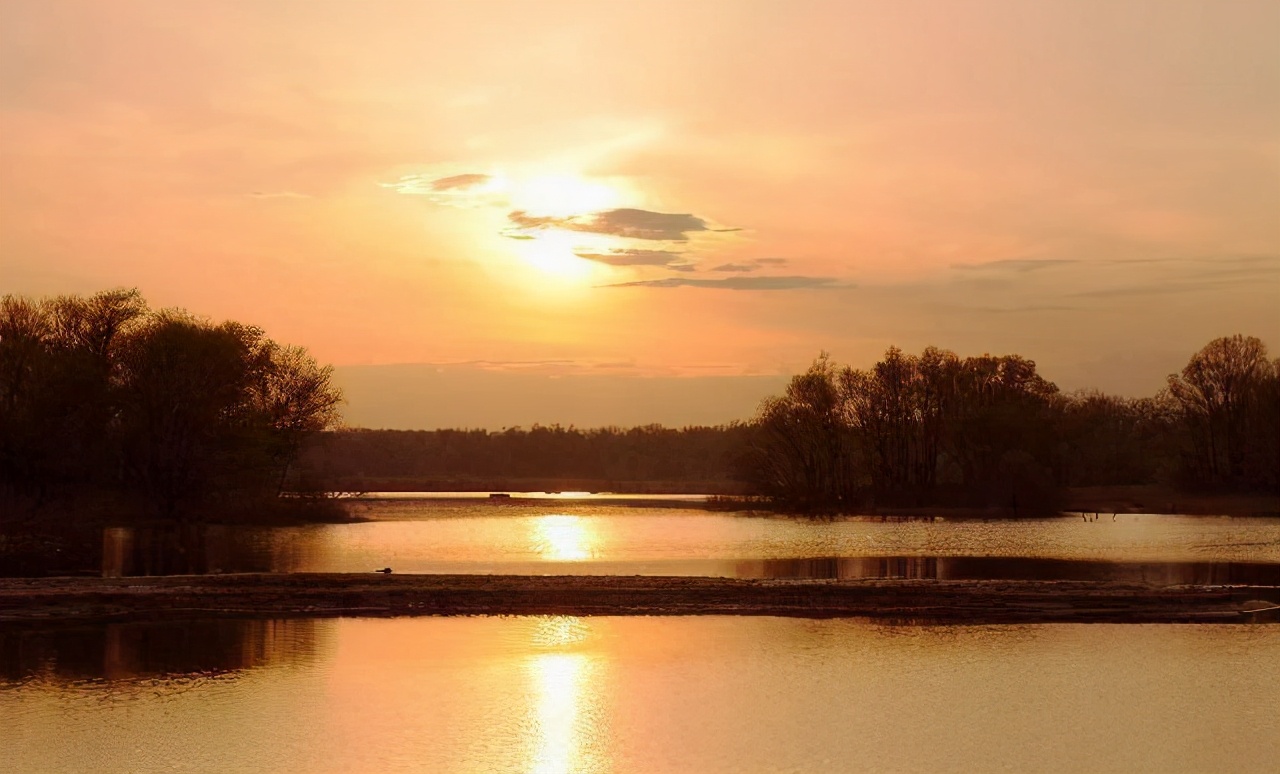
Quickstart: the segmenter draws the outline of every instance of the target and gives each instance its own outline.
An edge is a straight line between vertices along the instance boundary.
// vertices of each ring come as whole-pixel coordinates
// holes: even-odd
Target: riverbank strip
[[[829,580],[745,580],[709,577],[448,575],[383,575],[371,574],[261,574],[127,578],[42,578],[0,579],[0,624],[132,621],[219,617],[277,618],[292,617],[460,615],[757,615],[799,617],[858,617],[910,623],[982,624],[1078,622],[1145,623],[1244,622],[1275,619],[1275,613],[1244,613],[1260,599],[1275,604],[1280,588],[1238,586],[1159,586],[1118,582],[1045,581]]]

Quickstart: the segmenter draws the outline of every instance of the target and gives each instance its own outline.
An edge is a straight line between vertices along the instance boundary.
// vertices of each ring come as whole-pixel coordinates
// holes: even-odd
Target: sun
[[[512,208],[536,218],[567,219],[582,217],[620,206],[625,198],[618,188],[607,183],[572,174],[544,174],[520,176],[499,175],[494,176],[493,184],[506,198]],[[545,276],[553,277],[566,285],[583,285],[608,273],[608,268],[599,263],[579,257],[578,253],[602,253],[616,246],[616,238],[606,235],[588,233],[551,222],[544,227],[526,229],[516,235],[510,248],[522,262]]]
[[[595,275],[598,264],[579,257],[576,253],[582,250],[581,241],[576,233],[553,230],[548,230],[515,242],[515,251],[524,262],[544,274],[568,281],[584,281]]]
[[[536,216],[567,217],[613,208],[620,205],[622,197],[617,189],[605,183],[586,179],[577,175],[551,174],[506,181],[507,192],[513,208]]]

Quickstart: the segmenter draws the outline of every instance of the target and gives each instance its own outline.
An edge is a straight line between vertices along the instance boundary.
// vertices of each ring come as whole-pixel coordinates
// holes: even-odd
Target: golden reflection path
[[[578,516],[570,515],[548,515],[537,518],[533,526],[532,544],[534,552],[547,561],[582,561],[593,558],[596,554],[598,538],[590,522]]]
[[[566,774],[570,772],[591,772],[601,770],[600,762],[590,749],[600,734],[597,714],[592,712],[590,692],[596,688],[593,678],[594,664],[592,655],[578,648],[588,639],[590,628],[582,619],[570,616],[554,616],[539,620],[530,643],[536,648],[551,651],[533,654],[528,663],[533,700],[532,731],[529,747],[530,757],[525,770],[539,774]]]

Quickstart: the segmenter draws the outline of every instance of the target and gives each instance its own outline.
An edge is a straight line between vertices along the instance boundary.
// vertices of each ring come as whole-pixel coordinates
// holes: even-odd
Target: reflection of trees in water
[[[31,679],[65,682],[227,674],[263,666],[293,663],[315,657],[332,622],[310,619],[262,620],[226,620],[183,622],[106,624],[97,626],[47,629],[0,628],[0,679],[18,681]]]
[[[107,528],[102,535],[102,575],[106,577],[253,572],[292,572],[305,565],[318,549],[315,539],[319,530],[308,528],[280,528],[190,524],[140,528]]]
[[[9,525],[0,528],[0,577],[34,577],[96,574],[102,563],[102,542],[97,528],[71,525],[57,529],[43,528],[26,528]]]
[[[1035,580],[1139,582],[1160,585],[1202,585],[1227,584],[1280,586],[1280,564],[1240,562],[1122,562],[1016,557],[900,557],[836,557],[769,559],[736,563],[736,575],[743,578],[866,579],[896,578],[946,580]]]
[[[257,527],[224,525],[174,524],[142,527],[72,527],[56,530],[0,529],[0,577],[40,577],[62,575],[100,575],[106,577],[253,572],[292,572],[312,566],[314,558],[325,553],[324,526],[290,527]]]
[[[737,576],[747,578],[851,579],[895,578],[934,579],[940,577],[937,565],[947,559],[934,557],[817,557],[813,558],[790,558],[740,562],[737,565]]]

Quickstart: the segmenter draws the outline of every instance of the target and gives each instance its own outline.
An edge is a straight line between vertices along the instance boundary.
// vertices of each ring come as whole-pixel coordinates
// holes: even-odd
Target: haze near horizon
[[[1241,332],[1280,346],[1280,5],[1272,2],[774,2],[518,3],[300,2],[191,4],[69,1],[4,3],[0,20],[0,294],[44,295],[136,286],[155,303],[253,323],[337,366],[351,425],[394,427],[715,423],[739,419],[821,351],[863,368],[890,346],[1025,355],[1064,390],[1090,386],[1125,395],[1150,395],[1207,340]]]

